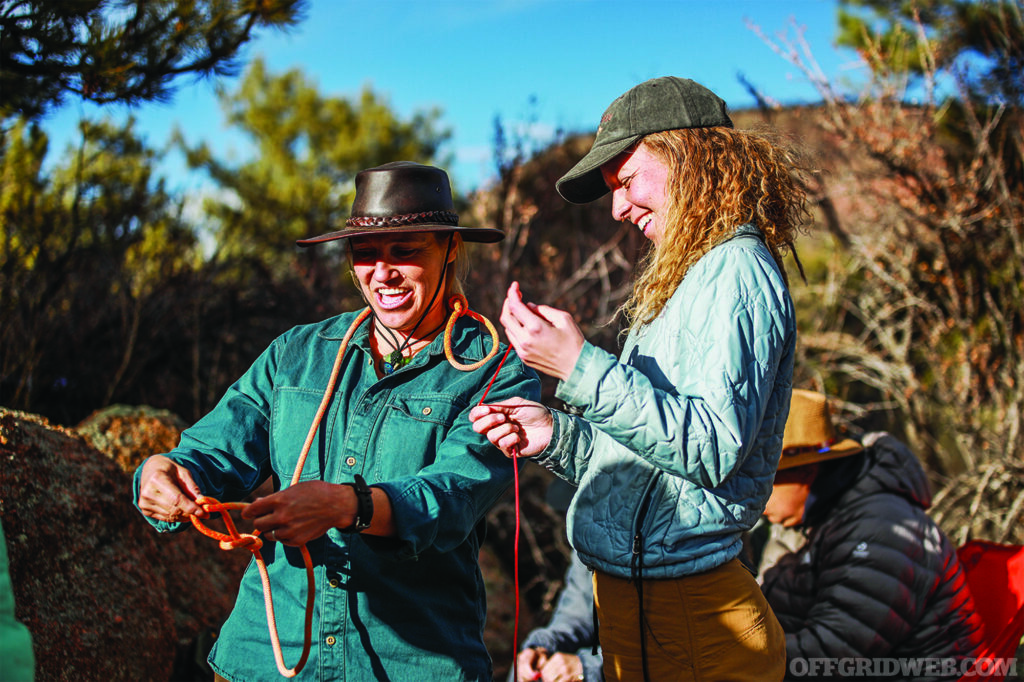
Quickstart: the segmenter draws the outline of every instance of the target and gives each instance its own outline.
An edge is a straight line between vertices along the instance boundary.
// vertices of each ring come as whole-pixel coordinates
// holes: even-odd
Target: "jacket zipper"
[[[643,528],[651,502],[653,488],[660,477],[662,472],[657,471],[645,487],[641,504],[634,522],[631,552],[631,578],[635,580],[639,569],[642,574]]]
[[[644,682],[649,682],[650,679],[647,660],[646,633],[647,628],[644,610],[643,587],[643,527],[651,501],[653,487],[662,474],[657,470],[645,489],[641,505],[634,524],[634,532],[631,549],[632,553],[631,562],[631,578],[634,582],[637,593],[639,618],[638,622],[640,641],[643,676]]]

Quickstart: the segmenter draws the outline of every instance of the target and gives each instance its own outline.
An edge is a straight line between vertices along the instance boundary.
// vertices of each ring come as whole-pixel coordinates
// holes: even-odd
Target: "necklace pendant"
[[[381,369],[384,374],[389,375],[409,362],[409,358],[403,357],[400,351],[396,350],[383,357],[381,361]]]

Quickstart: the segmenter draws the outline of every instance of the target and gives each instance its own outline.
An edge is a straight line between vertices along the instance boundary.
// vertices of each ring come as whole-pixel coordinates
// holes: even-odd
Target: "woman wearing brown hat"
[[[358,173],[352,215],[343,229],[300,242],[303,246],[346,238],[353,272],[369,308],[289,330],[272,344],[208,415],[183,433],[180,445],[168,455],[149,458],[135,475],[136,505],[159,531],[176,530],[191,518],[206,519],[214,503],[243,499],[270,476],[278,492],[256,500],[241,512],[258,530],[243,542],[261,542],[266,571],[254,560],[242,580],[236,605],[220,632],[209,659],[217,675],[228,680],[270,680],[281,674],[321,680],[492,680],[491,663],[482,639],[486,597],[477,561],[483,516],[512,483],[513,469],[499,451],[472,430],[467,412],[482,398],[500,362],[496,341],[474,320],[452,314],[463,307],[454,270],[464,240],[493,243],[504,236],[499,230],[458,226],[447,175],[441,169],[399,161]],[[537,375],[511,355],[490,387],[487,399],[540,395]],[[316,584],[309,592],[303,568],[307,555]],[[272,608],[263,592],[270,585]]]
[[[595,573],[595,589],[605,676],[611,680],[778,680],[784,675],[785,653],[782,632],[754,580],[738,561],[743,533],[755,524],[770,493],[788,407],[796,339],[795,316],[781,259],[807,212],[793,156],[761,135],[734,129],[722,99],[694,81],[666,76],[642,83],[615,100],[603,114],[592,149],[556,185],[564,198],[579,204],[612,192],[612,217],[635,224],[652,242],[625,310],[631,326],[619,359],[587,342],[568,313],[523,301],[517,284],[510,287],[501,319],[511,343],[527,364],[560,379],[556,395],[575,409],[571,415],[519,400],[474,409],[475,426],[508,454],[513,446],[579,487],[569,512],[568,530],[574,548]]]

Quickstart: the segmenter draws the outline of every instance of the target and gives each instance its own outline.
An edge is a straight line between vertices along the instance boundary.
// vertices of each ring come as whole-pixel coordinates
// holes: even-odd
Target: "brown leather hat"
[[[458,232],[465,241],[493,243],[504,239],[504,232],[494,228],[476,228],[459,226],[447,173],[442,169],[406,161],[397,161],[361,171],[355,176],[356,194],[351,213],[344,229],[305,239],[297,240],[297,244],[304,247],[339,239],[386,234],[417,232]]]
[[[784,429],[782,454],[777,470],[782,470],[803,465],[857,454],[863,450],[863,445],[851,439],[845,439],[837,443],[826,396],[820,393],[801,389],[793,389],[789,415]]]

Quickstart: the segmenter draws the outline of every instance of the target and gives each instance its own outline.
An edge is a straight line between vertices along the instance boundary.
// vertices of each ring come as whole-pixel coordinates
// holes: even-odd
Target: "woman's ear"
[[[450,264],[456,260],[459,250],[462,246],[462,239],[460,234],[453,234],[451,244],[449,250],[447,262]]]

